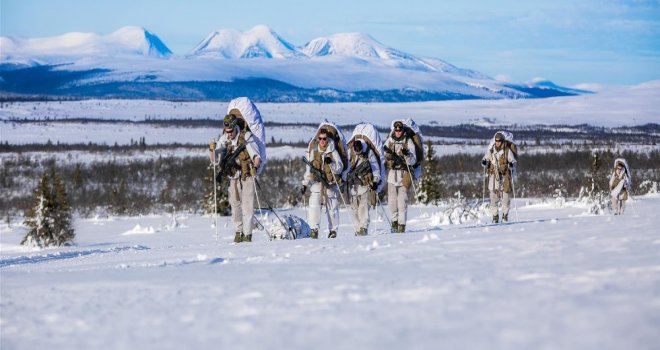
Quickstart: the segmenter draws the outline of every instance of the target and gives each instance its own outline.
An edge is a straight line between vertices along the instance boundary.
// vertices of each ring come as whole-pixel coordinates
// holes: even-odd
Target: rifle
[[[241,152],[246,149],[246,143],[243,143],[237,147],[233,152],[224,156],[221,160],[219,166],[220,169],[216,177],[217,182],[221,183],[225,177],[229,175],[232,170],[238,170],[239,168],[236,163],[236,159]]]
[[[349,188],[355,183],[361,180],[361,177],[368,171],[366,170],[371,170],[369,161],[368,160],[360,163],[360,164],[347,174],[347,181],[346,183],[348,188]]]
[[[307,165],[308,165],[312,174],[317,181],[321,181],[326,187],[326,188],[330,188],[332,187],[328,181],[325,177],[323,171],[320,169],[315,167],[306,157],[302,157],[302,161]]]
[[[394,150],[389,149],[385,144],[384,149],[385,152],[390,154],[391,155],[395,165],[395,168],[400,168],[407,169],[408,165],[404,157],[397,154],[393,151]]]

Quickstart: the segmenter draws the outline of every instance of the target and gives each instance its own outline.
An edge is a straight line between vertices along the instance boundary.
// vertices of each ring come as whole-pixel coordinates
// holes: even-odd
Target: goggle
[[[326,141],[327,139],[327,137],[318,137],[318,140],[321,141]]]
[[[234,132],[234,131],[233,127],[232,129],[225,129],[224,132],[228,134],[230,134]]]
[[[395,129],[395,132],[401,132],[404,130],[402,129]]]

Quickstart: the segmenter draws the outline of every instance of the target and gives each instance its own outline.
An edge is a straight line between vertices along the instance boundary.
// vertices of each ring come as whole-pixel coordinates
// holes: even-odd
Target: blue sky
[[[660,79],[660,1],[583,0],[579,1],[554,0],[524,1],[502,0],[481,0],[444,1],[410,0],[396,2],[344,0],[323,1],[301,0],[260,1],[160,0],[0,0],[0,31],[2,36],[23,37],[47,37],[73,31],[106,34],[126,25],[141,26],[158,35],[175,54],[185,54],[212,31],[224,28],[247,30],[258,24],[265,24],[294,45],[300,46],[317,37],[342,32],[364,32],[388,46],[419,56],[440,58],[460,67],[473,69],[500,79],[522,82],[541,76],[565,86],[583,83],[634,84]]]

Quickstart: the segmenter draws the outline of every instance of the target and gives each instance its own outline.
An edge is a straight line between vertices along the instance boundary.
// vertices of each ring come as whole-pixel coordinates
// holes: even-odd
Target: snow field
[[[212,218],[178,213],[176,220],[169,215],[76,220],[77,246],[32,251],[17,245],[26,230],[23,226],[1,227],[0,248],[2,349],[67,348],[123,349],[145,347],[156,349],[208,348],[255,349],[263,348],[374,349],[468,348],[473,349],[654,349],[660,340],[660,237],[657,215],[660,199],[656,194],[635,198],[623,216],[590,216],[582,206],[570,201],[561,207],[526,199],[516,200],[518,222],[498,225],[471,222],[447,226],[440,207],[411,206],[407,234],[384,234],[387,221],[372,222],[369,237],[354,237],[347,210],[342,209],[338,239],[269,241],[265,233],[254,231],[254,243],[234,244],[228,218],[219,218],[219,238],[215,238]],[[304,209],[296,208],[277,212],[305,217]],[[261,218],[268,228],[276,218]]]

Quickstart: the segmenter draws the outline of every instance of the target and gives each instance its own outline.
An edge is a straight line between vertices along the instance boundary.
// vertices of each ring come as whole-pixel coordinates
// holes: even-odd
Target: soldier
[[[493,223],[499,223],[499,216],[498,203],[501,199],[502,205],[502,222],[507,222],[510,204],[510,199],[512,192],[512,177],[517,162],[515,157],[515,153],[511,148],[511,143],[506,141],[503,132],[497,132],[494,137],[494,141],[491,145],[482,159],[482,165],[485,169],[488,175],[488,187],[490,194],[490,209]]]
[[[371,190],[376,191],[380,182],[380,165],[374,152],[368,146],[366,142],[357,139],[353,141],[350,156],[350,166],[347,179],[352,200],[351,204],[354,227],[356,231],[356,236],[367,236],[370,219],[369,214],[369,208],[371,196]]]
[[[234,114],[229,114],[224,117],[223,124],[223,134],[216,144],[212,144],[210,157],[212,162],[218,161],[224,169],[220,169],[220,174],[226,174],[229,179],[228,195],[232,214],[232,220],[235,231],[234,243],[251,242],[253,224],[255,188],[254,177],[261,163],[258,151],[258,147],[255,142],[253,134],[249,131],[242,129],[238,126],[238,119]],[[219,177],[218,182],[223,180]]]
[[[385,168],[387,169],[388,197],[388,205],[392,219],[391,233],[397,232],[401,233],[405,232],[407,216],[407,206],[409,202],[409,191],[412,185],[412,170],[411,166],[416,163],[415,147],[412,139],[408,137],[404,129],[404,125],[402,121],[395,121],[389,137],[385,144]]]
[[[625,207],[626,200],[628,199],[628,194],[631,188],[631,174],[626,160],[622,158],[617,158],[614,163],[613,171],[610,177],[609,185],[611,198],[612,208],[614,212],[614,215],[618,215],[623,214]]]
[[[339,215],[338,208],[338,182],[341,178],[341,174],[343,170],[343,162],[327,129],[321,128],[316,135],[317,143],[314,147],[310,147],[307,158],[311,163],[307,165],[302,182],[301,194],[305,194],[308,187],[310,189],[310,193],[308,213],[308,220],[311,230],[310,237],[317,240],[320,224],[321,205],[325,203],[329,229],[328,238],[337,238],[337,232]]]

